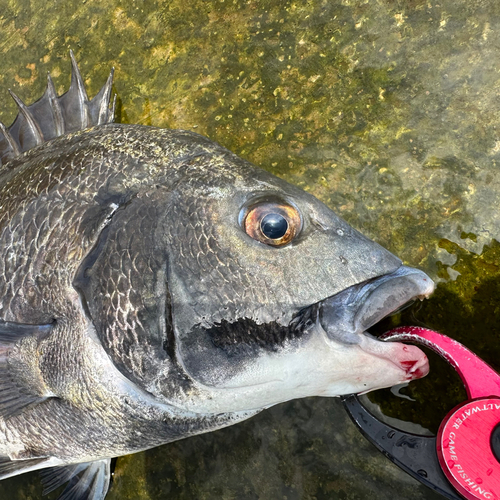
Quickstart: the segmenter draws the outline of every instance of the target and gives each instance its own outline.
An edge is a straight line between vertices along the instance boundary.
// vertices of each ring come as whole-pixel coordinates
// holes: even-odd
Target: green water
[[[60,94],[69,87],[69,48],[74,50],[91,97],[97,92],[114,65],[119,121],[193,130],[210,137],[249,160],[315,194],[358,229],[399,255],[407,264],[422,268],[440,283],[433,298],[382,324],[380,330],[399,324],[424,324],[460,340],[500,370],[499,307],[500,176],[499,89],[500,4],[494,0],[246,1],[62,1],[0,0],[0,119],[8,125],[15,116],[15,106],[8,96],[7,87],[30,103],[43,93],[45,73],[50,70]],[[315,398],[279,405],[240,425],[118,460],[109,499],[433,499],[438,497],[397,469],[359,436],[337,400]],[[445,413],[464,396],[454,372],[432,357],[432,375],[401,390],[415,402],[381,391],[372,397],[387,414],[419,423],[434,431]],[[38,499],[41,491],[36,473],[0,483],[0,499]]]

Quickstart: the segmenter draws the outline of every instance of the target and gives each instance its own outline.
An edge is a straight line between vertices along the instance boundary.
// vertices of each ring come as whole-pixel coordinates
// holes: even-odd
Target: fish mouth
[[[396,385],[425,376],[430,368],[425,353],[415,346],[381,341],[366,333],[367,329],[412,299],[428,297],[434,289],[434,283],[424,272],[401,265],[397,270],[353,286],[301,310],[287,325],[250,323],[246,320],[219,325],[215,328],[201,330],[191,337],[199,343],[190,345],[189,355],[182,358],[185,371],[196,383],[203,396],[199,401],[189,398],[179,403],[191,411],[206,413],[264,408],[291,399],[312,396],[330,397],[354,393],[360,394],[373,390]],[[243,341],[251,339],[250,344],[239,341],[239,333]],[[219,335],[226,328],[228,335]]]
[[[425,299],[434,291],[434,283],[425,273],[417,269],[401,265],[396,271],[350,287],[337,294],[326,299],[317,304],[318,320],[329,338],[348,344],[359,344],[359,334],[364,334],[369,328],[415,299]]]
[[[398,343],[387,343],[379,341],[366,332],[372,326],[401,308],[407,303],[418,299],[422,300],[434,292],[434,283],[425,273],[417,269],[401,265],[396,271],[353,286],[316,304],[316,326],[323,330],[328,340],[338,345],[356,345],[366,352],[378,358],[383,358],[395,364],[401,370],[405,371],[408,381],[425,376],[429,370],[427,358],[421,350],[414,346],[408,346]]]

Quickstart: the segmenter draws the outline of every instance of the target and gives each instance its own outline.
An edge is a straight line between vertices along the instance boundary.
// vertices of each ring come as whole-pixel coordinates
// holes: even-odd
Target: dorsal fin
[[[106,83],[95,97],[89,101],[80,72],[72,51],[70,51],[72,66],[72,72],[70,88],[64,95],[57,96],[51,77],[48,75],[47,87],[43,96],[33,104],[26,106],[15,94],[10,92],[18,107],[19,113],[11,126],[7,128],[0,121],[0,166],[11,159],[36,146],[64,134],[86,129],[94,126],[114,122],[115,99],[110,109],[111,90],[113,79],[112,69]]]

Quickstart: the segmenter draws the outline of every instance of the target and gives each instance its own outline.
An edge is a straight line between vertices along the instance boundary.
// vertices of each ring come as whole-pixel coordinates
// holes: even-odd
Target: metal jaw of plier
[[[400,327],[380,337],[384,340],[401,341],[421,344],[436,352],[453,366],[463,381],[468,399],[450,411],[441,423],[437,436],[426,436],[413,434],[396,429],[377,419],[362,404],[356,395],[343,397],[343,403],[347,411],[364,436],[376,446],[390,460],[418,480],[447,498],[455,500],[468,499],[500,500],[500,375],[471,351],[453,339],[428,329],[417,327]]]

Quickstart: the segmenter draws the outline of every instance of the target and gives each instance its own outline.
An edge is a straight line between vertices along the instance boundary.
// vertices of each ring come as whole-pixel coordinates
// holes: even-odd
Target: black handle
[[[432,436],[424,436],[402,432],[380,421],[369,412],[361,403],[356,395],[349,395],[341,398],[345,408],[353,421],[358,427],[364,436],[373,444],[389,459],[406,472],[425,485],[449,499],[454,500],[463,500],[462,498],[445,477],[438,460],[436,448],[436,438]]]

